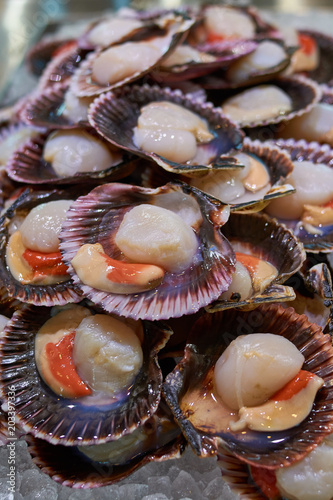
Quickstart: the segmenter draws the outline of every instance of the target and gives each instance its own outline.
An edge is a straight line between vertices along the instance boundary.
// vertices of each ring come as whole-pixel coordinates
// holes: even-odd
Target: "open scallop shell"
[[[244,41],[235,41],[218,45],[211,46],[206,44],[202,46],[197,46],[196,49],[200,55],[202,61],[189,61],[184,63],[166,67],[163,63],[154,69],[151,76],[157,83],[172,83],[195,78],[211,73],[223,67],[228,67],[230,63],[254,51],[257,46],[257,42],[249,40]],[[212,60],[205,62],[206,55]]]
[[[45,473],[58,482],[68,487],[84,489],[109,485],[121,480],[128,476],[142,466],[152,461],[161,462],[170,459],[179,458],[186,447],[186,441],[167,411],[160,405],[156,413],[144,424],[142,428],[147,428],[147,441],[151,443],[151,447],[132,457],[132,459],[122,464],[114,465],[107,462],[97,462],[89,459],[81,454],[76,447],[66,447],[62,445],[55,445],[34,437],[29,434],[25,436],[28,443],[28,450],[35,464]],[[157,430],[160,435],[154,445],[154,436]]]
[[[63,305],[69,302],[79,302],[81,298],[80,290],[70,280],[53,285],[36,285],[30,284],[24,285],[14,279],[6,264],[6,249],[9,238],[9,229],[12,219],[18,214],[26,213],[39,204],[60,199],[69,199],[73,196],[77,197],[79,195],[69,190],[63,191],[59,190],[45,191],[35,191],[26,189],[8,209],[0,219],[0,234],[1,238],[0,253],[0,277],[2,284],[7,290],[9,296],[24,302],[40,305],[45,305],[49,306],[58,305]]]
[[[252,195],[252,200],[248,197],[247,201],[241,201],[235,200],[235,204],[230,202],[231,212],[251,213],[261,211],[272,199],[293,193],[294,189],[291,185],[286,183],[288,175],[292,172],[293,165],[288,154],[277,147],[268,142],[252,141],[246,136],[239,151],[248,154],[261,161],[265,166],[269,172],[270,182],[269,187],[264,195],[259,191],[260,195]],[[163,170],[153,168],[153,165],[147,164],[142,173],[142,184],[148,187],[157,187],[166,183],[174,178],[172,174]],[[233,156],[238,151],[231,151],[225,159],[225,163],[220,165],[218,171],[223,169],[232,171],[233,169],[242,167],[239,160]],[[184,182],[191,183],[189,176],[184,175],[180,177]],[[207,174],[213,176],[213,172]]]
[[[41,134],[34,138],[29,140],[14,153],[7,165],[8,176],[13,180],[35,185],[52,184],[68,184],[89,183],[93,184],[121,179],[127,176],[134,170],[137,160],[132,156],[121,150],[117,151],[108,143],[91,128],[77,127],[71,127],[69,128],[81,129],[103,142],[119,156],[118,162],[106,169],[94,172],[79,172],[70,176],[58,176],[50,163],[43,159],[43,152],[44,146],[49,134]]]
[[[201,317],[194,326],[189,338],[184,357],[165,381],[163,388],[164,395],[186,437],[196,453],[203,457],[216,453],[225,448],[234,455],[247,463],[273,469],[286,465],[302,458],[333,430],[333,387],[331,382],[333,373],[333,349],[330,335],[324,335],[318,325],[310,323],[304,315],[299,316],[292,307],[285,309],[279,304],[259,305],[255,310],[243,312],[233,309]],[[304,369],[312,372],[323,378],[325,382],[324,386],[317,395],[312,409],[309,415],[301,424],[286,431],[265,433],[247,430],[240,433],[223,431],[219,427],[219,407],[209,395],[212,382],[212,368],[228,344],[239,335],[255,333],[269,332],[283,336],[295,344],[305,357]]]
[[[157,18],[153,30],[140,40],[145,41],[155,40],[155,45],[159,48],[160,56],[154,63],[146,66],[142,71],[133,73],[133,74],[112,84],[101,84],[93,80],[92,74],[94,61],[98,58],[102,51],[98,50],[90,53],[86,59],[74,73],[71,86],[74,93],[80,97],[98,95],[114,88],[120,87],[130,83],[142,77],[151,71],[153,67],[159,64],[169,53],[176,45],[182,41],[186,33],[193,24],[194,20],[183,13],[170,12]]]
[[[73,41],[59,50],[59,52],[56,56],[52,58],[45,68],[39,80],[38,87],[39,91],[57,83],[69,81],[72,76],[81,63],[86,58],[87,52],[78,47],[77,41]]]
[[[230,65],[226,68],[220,69],[214,73],[202,77],[198,79],[198,83],[205,89],[216,90],[241,89],[250,86],[264,83],[278,77],[282,72],[288,68],[293,50],[285,46],[281,40],[275,39],[272,40],[264,38],[256,42],[258,45],[266,41],[271,41],[283,48],[284,52],[284,59],[280,62],[271,67],[260,70],[254,68],[247,77],[240,81],[235,82],[228,76],[228,72],[230,69]]]
[[[323,163],[328,166],[333,168],[333,149],[326,144],[322,145],[316,142],[309,143],[303,140],[297,141],[293,139],[278,139],[273,142],[280,148],[288,152],[293,162],[300,161],[310,161],[314,163]],[[281,220],[280,221],[290,228],[303,244],[306,252],[316,253],[320,252],[329,253],[333,250],[333,225],[325,226],[321,227],[315,234],[311,228],[304,227],[299,220]]]
[[[314,39],[317,44],[319,48],[319,64],[317,68],[311,71],[307,72],[308,77],[309,77],[321,84],[326,84],[332,87],[333,85],[333,72],[332,68],[333,48],[333,37],[327,34],[312,30],[300,30],[300,33],[307,35]]]
[[[49,37],[44,37],[31,48],[28,53],[26,58],[27,66],[31,73],[37,76],[41,76],[44,70],[47,65],[58,51],[76,42],[76,40],[71,38],[65,39],[61,38]]]
[[[278,270],[278,275],[262,293],[257,293],[248,299],[242,301],[238,298],[226,300],[220,299],[205,307],[206,311],[210,312],[214,312],[234,307],[243,307],[251,304],[256,305],[261,303],[274,302],[289,301],[295,298],[295,293],[291,287],[281,286],[288,278],[296,273],[301,267],[306,257],[304,249],[292,232],[282,225],[262,214],[253,214],[245,215],[233,213],[223,228],[223,232],[230,242],[235,251],[255,256],[272,264]]]
[[[294,300],[288,304],[293,307],[298,314],[305,314],[308,318],[310,322],[314,322],[320,326],[325,333],[333,334],[333,301],[332,278],[328,266],[324,263],[320,263],[313,265],[307,270],[303,269],[312,264],[310,256],[305,262],[302,269],[290,278],[287,284],[293,286],[296,296]]]
[[[244,135],[237,126],[223,115],[219,109],[213,108],[212,104],[193,99],[184,95],[178,90],[173,91],[155,86],[144,85],[140,86],[127,87],[115,93],[111,92],[103,95],[94,101],[90,108],[89,119],[91,124],[101,135],[114,144],[131,152],[152,160],[167,170],[175,173],[198,172],[218,167],[225,164],[225,156],[231,149],[240,146]],[[179,164],[166,159],[158,154],[146,152],[136,146],[133,141],[133,132],[140,114],[141,108],[153,101],[169,101],[182,106],[207,120],[210,132],[214,134],[214,139],[208,143],[197,144],[197,148],[207,159],[204,165],[195,163],[195,158],[185,164]]]
[[[22,310],[15,313],[10,324],[5,328],[5,335],[0,344],[0,387],[3,400],[7,401],[11,386],[15,388],[16,397],[15,402],[16,418],[23,429],[37,437],[54,444],[61,444],[68,446],[96,444],[114,440],[132,431],[154,414],[160,402],[162,377],[157,361],[157,353],[164,346],[172,332],[160,323],[144,322],[143,358],[143,365],[132,386],[121,394],[116,399],[106,395],[98,400],[90,400],[89,397],[73,399],[59,397],[42,381],[36,366],[34,351],[35,336],[40,328],[51,316],[52,308],[25,305]]]
[[[300,116],[311,110],[314,105],[321,100],[322,90],[318,84],[308,78],[296,75],[289,77],[280,77],[274,80],[269,81],[267,84],[276,86],[288,94],[292,102],[292,109],[289,113],[281,114],[272,118],[264,120],[257,120],[251,121],[245,120],[238,124],[247,130],[248,135],[254,139],[265,141],[274,137],[275,130],[282,121],[290,120],[296,116]]]
[[[165,319],[193,313],[216,298],[229,286],[234,268],[234,255],[230,245],[219,230],[225,209],[224,205],[195,189],[184,185],[170,184],[155,190],[130,185],[113,183],[97,187],[86,196],[80,198],[72,205],[60,235],[60,248],[72,279],[81,289],[84,295],[107,311],[128,317],[146,319]],[[115,248],[113,239],[123,217],[128,210],[138,204],[154,202],[154,196],[164,193],[174,193],[181,198],[185,192],[199,205],[203,221],[197,233],[199,240],[199,247],[193,264],[182,272],[174,273],[166,272],[162,282],[157,288],[141,293],[120,295],[101,291],[82,283],[70,263],[81,246],[87,243],[101,243],[106,254],[114,258],[119,258],[119,249]]]
[[[34,97],[29,99],[21,112],[21,118],[25,123],[50,128],[71,128],[78,124],[85,126],[88,126],[88,119],[76,123],[64,114],[64,102],[66,91],[68,90],[69,86],[67,82],[54,84],[54,86],[48,87]]]

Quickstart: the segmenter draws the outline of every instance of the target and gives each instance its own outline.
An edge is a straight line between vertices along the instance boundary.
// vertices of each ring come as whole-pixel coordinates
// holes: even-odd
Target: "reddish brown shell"
[[[253,465],[259,464],[264,467],[272,469],[287,465],[302,458],[333,430],[333,387],[331,383],[333,374],[333,349],[330,335],[324,335],[319,326],[310,323],[304,315],[299,316],[292,308],[285,309],[279,304],[262,305],[251,311],[241,312],[234,309],[201,317],[194,326],[189,338],[184,357],[171,374],[167,376],[163,389],[164,395],[189,442],[198,455],[203,456],[218,453],[221,448],[225,448],[243,461]],[[323,378],[325,382],[324,386],[317,395],[311,413],[301,424],[286,431],[269,433],[249,431],[238,433],[218,430],[216,412],[210,419],[211,404],[216,405],[210,395],[212,380],[212,368],[228,344],[239,335],[268,332],[282,336],[290,340],[305,356],[304,369],[312,372]],[[199,400],[201,415],[205,407],[206,423],[195,424]],[[186,403],[182,402],[186,395]],[[195,390],[196,396],[191,397]]]
[[[0,393],[3,400],[7,403],[14,386],[16,419],[24,431],[54,444],[62,444],[66,446],[87,445],[103,443],[117,439],[131,432],[150,418],[158,408],[161,395],[162,374],[157,361],[157,353],[164,346],[172,332],[163,323],[151,322],[143,322],[144,338],[142,343],[143,357],[143,364],[132,385],[124,390],[115,397],[104,394],[92,403],[89,397],[73,399],[64,398],[53,392],[42,380],[37,369],[35,358],[35,338],[38,331],[54,312],[51,308],[26,305],[13,315],[12,320],[6,328],[4,337],[0,341]],[[94,313],[101,311],[85,305]]]

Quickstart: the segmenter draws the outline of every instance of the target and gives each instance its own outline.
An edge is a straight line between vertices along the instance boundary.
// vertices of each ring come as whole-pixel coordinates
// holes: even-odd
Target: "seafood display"
[[[116,484],[145,464],[179,458],[187,448],[199,457],[215,457],[223,478],[240,498],[307,500],[320,485],[326,493],[317,500],[333,498],[332,482],[328,472],[332,467],[333,403],[333,304],[332,273],[333,227],[332,70],[333,38],[312,31],[284,30],[266,21],[253,7],[209,5],[178,9],[143,10],[123,9],[92,22],[78,38],[41,40],[28,53],[27,68],[39,78],[35,90],[1,113],[0,168],[0,443],[11,441],[6,422],[15,392],[15,436],[24,436],[33,461],[55,481],[73,488],[93,488]],[[317,485],[301,489],[299,476]]]

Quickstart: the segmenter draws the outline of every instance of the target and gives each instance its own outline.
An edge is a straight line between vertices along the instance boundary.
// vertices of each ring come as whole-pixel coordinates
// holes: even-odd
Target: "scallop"
[[[180,272],[189,267],[192,263],[198,248],[198,242],[192,227],[186,224],[179,215],[165,208],[147,204],[142,204],[128,211],[124,217],[115,236],[115,243],[127,258],[134,262],[145,263],[157,265],[162,267],[169,272]]]
[[[71,200],[58,200],[42,204],[37,206],[31,210],[23,222],[19,229],[22,237],[23,244],[28,248],[41,252],[57,252],[59,249],[59,242],[58,235],[61,229],[62,224],[65,219],[67,211],[73,201]]]
[[[197,142],[210,142],[215,137],[209,131],[207,122],[194,113],[174,103],[167,101],[151,102],[142,108],[137,125],[134,129],[134,135],[133,139],[136,146],[150,153],[156,153],[172,161],[179,163],[184,163],[194,158],[197,152]]]
[[[283,337],[267,333],[255,334],[239,337],[231,343],[216,362],[214,372],[214,379],[217,392],[221,398],[230,408],[239,410],[242,406],[256,406],[262,404],[299,373],[305,358],[291,342]]]
[[[285,498],[296,500],[330,500],[333,496],[333,478],[332,474],[333,466],[333,447],[332,436],[328,436],[325,440],[300,461],[288,467],[279,468],[276,472],[276,485]]]
[[[254,38],[256,31],[256,27],[254,22],[250,16],[240,10],[235,9],[231,7],[219,6],[210,6],[204,10],[204,26],[209,35],[210,34],[216,37],[222,38],[239,38],[243,39],[248,38]]]
[[[101,314],[84,318],[76,329],[73,352],[73,361],[82,380],[95,391],[100,391],[107,394],[114,395],[127,388],[132,383],[142,366],[143,358],[141,343],[135,331],[123,322],[115,318]]]
[[[248,81],[253,76],[260,73],[264,73],[266,71],[271,71],[271,68],[281,65],[286,59],[286,49],[276,42],[267,40],[258,44],[258,46],[252,53],[247,55],[235,62],[233,62],[227,70],[226,75],[227,79],[231,82],[237,84]],[[271,97],[268,93],[266,99],[270,99]]]
[[[263,197],[269,190],[271,186],[269,173],[263,162],[248,154],[242,152],[232,155],[245,167],[241,169],[218,172],[211,172],[204,176],[195,178],[189,179],[190,184],[219,199],[227,203],[240,203],[251,200],[251,197],[258,200],[258,196]]]
[[[317,141],[321,143],[326,143],[333,147],[333,105],[320,102],[315,105],[309,112],[301,116],[296,117],[286,123],[279,134],[280,137],[285,138],[303,139],[307,141]]]
[[[54,170],[59,177],[68,177],[76,174],[80,172],[93,172],[105,170],[113,164],[118,159],[118,155],[112,155],[111,151],[102,141],[83,130],[72,130],[59,130],[54,132],[50,135],[45,143],[43,157],[47,162],[51,163]]]
[[[296,193],[290,195],[286,198],[273,200],[266,209],[267,213],[272,216],[287,219],[296,219],[301,217],[303,213],[305,205],[323,205],[329,202],[333,199],[333,169],[324,164],[318,163],[314,163],[310,161],[294,161],[294,169],[287,181],[296,188]]]
[[[280,115],[284,115],[288,113],[292,110],[292,101],[286,92],[274,85],[260,85],[246,90],[230,98],[223,102],[222,107],[227,116],[239,123],[252,122],[260,120],[266,120]]]
[[[149,42],[128,42],[118,46],[112,47],[101,53],[94,61],[92,69],[92,77],[98,84],[103,85],[113,84],[119,81],[127,78],[133,74],[143,72],[149,67],[153,66],[160,58],[160,48]]]
[[[107,47],[129,35],[134,31],[142,27],[143,23],[138,19],[116,16],[96,24],[89,32],[86,37],[88,42],[94,46]]]

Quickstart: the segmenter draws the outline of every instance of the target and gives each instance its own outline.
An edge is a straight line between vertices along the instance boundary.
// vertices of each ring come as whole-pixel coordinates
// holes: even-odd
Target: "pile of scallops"
[[[267,23],[255,9],[218,5],[172,10],[139,11],[124,9],[93,22],[78,39],[43,39],[29,51],[27,69],[39,77],[35,90],[11,107],[0,109],[0,307],[2,326],[0,345],[0,441],[5,444],[23,435],[34,462],[55,480],[72,488],[90,488],[116,483],[146,463],[180,457],[188,446],[200,457],[216,456],[222,476],[243,499],[329,500],[333,498],[333,300],[332,283],[333,251],[333,38],[314,31],[283,30]]]

